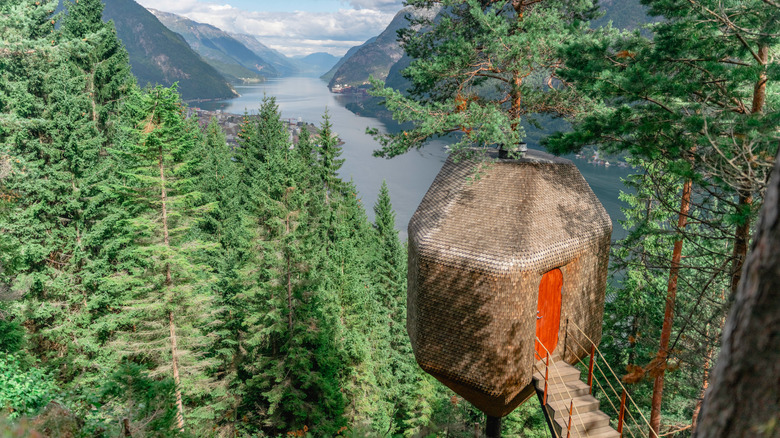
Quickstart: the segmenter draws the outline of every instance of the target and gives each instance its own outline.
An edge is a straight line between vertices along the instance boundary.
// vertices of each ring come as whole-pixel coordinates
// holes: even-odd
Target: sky
[[[300,56],[316,52],[326,52],[340,57],[351,47],[361,44],[370,38],[377,35],[389,24],[393,17],[402,7],[402,0],[228,0],[218,1],[196,0],[135,0],[143,6],[184,16],[194,21],[210,24],[228,32],[254,35],[260,42],[289,56]]]

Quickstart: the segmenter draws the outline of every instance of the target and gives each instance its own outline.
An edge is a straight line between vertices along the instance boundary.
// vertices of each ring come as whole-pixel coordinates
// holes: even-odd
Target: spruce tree
[[[245,347],[247,307],[244,301],[244,282],[241,277],[241,269],[246,265],[249,235],[244,223],[244,215],[240,204],[238,167],[233,159],[233,154],[216,119],[212,118],[206,128],[205,139],[193,149],[192,158],[198,162],[193,169],[194,184],[200,195],[199,203],[206,211],[197,225],[203,239],[217,243],[216,247],[209,251],[205,261],[216,271],[217,281],[214,285],[217,297],[219,312],[218,322],[212,326],[210,332],[213,339],[212,352],[221,362],[213,372],[219,375],[225,392],[213,393],[211,405],[221,418],[217,422],[230,434],[236,434],[238,410],[244,390],[239,373],[240,366],[244,356]]]
[[[124,193],[129,217],[124,222],[134,238],[119,257],[132,269],[114,281],[123,283],[132,296],[125,306],[123,333],[115,343],[129,360],[153,364],[153,374],[163,374],[172,377],[175,385],[176,420],[177,428],[185,431],[185,417],[193,420],[188,429],[197,430],[198,421],[208,414],[197,409],[185,416],[185,404],[200,407],[200,400],[210,395],[210,380],[204,371],[212,364],[198,352],[209,345],[206,335],[216,313],[211,286],[213,279],[210,268],[197,262],[210,246],[192,236],[193,221],[198,215],[190,207],[197,196],[186,176],[189,155],[199,136],[193,133],[197,126],[184,120],[182,106],[175,90],[158,87],[139,95],[131,96],[126,105],[126,114],[133,122],[132,129],[118,149],[125,179]]]
[[[89,97],[91,105],[90,114],[101,130],[109,129],[111,115],[116,112],[122,97],[134,81],[130,73],[129,57],[117,35],[112,22],[106,23],[102,21],[103,2],[99,0],[80,0],[73,2],[65,2],[67,13],[61,22],[60,31],[64,38],[82,43],[74,46],[69,58],[85,77],[85,85],[84,94]]]
[[[329,295],[322,290],[318,271],[323,255],[318,239],[316,219],[308,213],[314,201],[311,168],[300,152],[292,147],[273,98],[263,100],[258,122],[248,122],[242,135],[241,149],[238,154],[242,175],[242,184],[249,196],[244,197],[247,225],[253,234],[249,249],[256,258],[241,271],[246,281],[247,319],[247,356],[241,370],[246,377],[246,395],[242,409],[252,423],[271,434],[311,429],[316,435],[333,435],[343,424],[343,398],[338,386],[339,360],[335,350],[335,323],[338,313],[326,312],[334,309]]]
[[[342,152],[341,150],[340,141],[333,131],[329,114],[326,110],[322,117],[322,121],[319,128],[317,138],[317,145],[319,148],[319,168],[324,189],[325,199],[328,204],[329,198],[333,193],[340,191],[341,180],[337,174],[345,160],[339,158]]]
[[[109,245],[110,237],[102,232],[99,225],[110,209],[111,200],[105,184],[115,170],[103,152],[105,137],[92,117],[90,96],[85,95],[86,81],[73,59],[73,53],[82,48],[83,40],[68,37],[55,29],[54,4],[22,2],[14,5],[3,3],[3,40],[8,42],[0,57],[4,73],[0,140],[3,150],[20,168],[5,181],[6,188],[18,199],[8,217],[1,219],[4,241],[14,250],[3,253],[2,264],[6,281],[21,294],[22,301],[17,302],[17,310],[24,313],[35,335],[29,340],[42,358],[52,357],[52,366],[62,366],[59,377],[65,382],[91,375],[96,370],[95,357],[101,353],[101,334],[91,325],[96,316],[107,311],[107,301],[99,292],[100,279],[106,272],[100,262],[102,249]]]
[[[405,253],[399,241],[395,223],[395,214],[393,210],[387,185],[384,180],[374,207],[375,219],[373,228],[375,237],[374,252],[371,269],[380,307],[380,314],[377,319],[388,326],[389,338],[387,364],[392,377],[388,381],[387,396],[393,404],[394,418],[393,429],[407,437],[416,434],[429,422],[432,409],[430,400],[433,389],[429,379],[416,363],[406,330],[406,260]]]

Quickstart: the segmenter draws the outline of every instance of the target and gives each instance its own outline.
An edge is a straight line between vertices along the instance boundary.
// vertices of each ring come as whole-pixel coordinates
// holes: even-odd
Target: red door
[[[559,269],[555,269],[543,275],[539,288],[537,318],[536,325],[536,336],[538,339],[535,343],[535,350],[538,355],[537,359],[545,357],[547,351],[552,353],[557,345],[560,322],[561,308],[562,272]],[[543,345],[540,345],[540,340]]]

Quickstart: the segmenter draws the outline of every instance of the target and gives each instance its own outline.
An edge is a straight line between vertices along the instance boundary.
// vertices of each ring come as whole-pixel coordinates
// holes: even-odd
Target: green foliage
[[[128,54],[116,34],[113,24],[102,22],[103,2],[96,0],[81,0],[74,3],[66,2],[67,13],[62,20],[60,30],[64,38],[73,41],[69,57],[85,78],[85,88],[82,92],[90,97],[92,106],[91,111],[93,118],[104,131],[111,123],[110,116],[116,113],[121,97],[125,94],[133,81],[130,72]]]
[[[150,12],[133,0],[113,0],[104,4],[104,17],[113,21],[116,28],[117,35],[127,50],[133,74],[137,77],[140,86],[155,85],[171,86],[175,83],[179,83],[179,89],[184,100],[201,99],[219,99],[236,97],[236,93],[214,67],[207,64],[196,52],[192,50],[183,38],[168,29]],[[136,30],[143,29],[143,33]]]
[[[376,136],[383,146],[376,155],[391,157],[422,146],[431,138],[458,132],[457,142],[450,147],[457,151],[470,146],[515,145],[525,137],[520,122],[534,114],[544,113],[560,116],[571,116],[588,108],[588,100],[573,88],[564,86],[557,80],[557,71],[561,64],[557,51],[564,41],[586,38],[587,21],[594,11],[592,2],[580,0],[535,2],[529,5],[524,2],[481,2],[474,0],[451,0],[440,2],[413,0],[406,4],[431,10],[399,33],[403,48],[413,61],[402,73],[411,83],[408,97],[374,79],[372,95],[385,98],[385,104],[399,123],[413,122],[414,128],[400,133]]]
[[[175,395],[175,383],[171,377],[157,378],[150,377],[148,370],[145,366],[131,363],[123,363],[102,386],[97,398],[102,405],[102,411],[114,425],[123,424],[124,420],[128,420],[129,432],[136,435],[160,437],[179,436],[174,427],[176,418]]]
[[[201,210],[191,207],[200,196],[193,188],[188,174],[194,165],[189,161],[192,149],[201,137],[196,124],[184,118],[179,96],[175,90],[158,87],[128,96],[125,113],[130,122],[123,143],[117,151],[122,167],[124,205],[129,216],[122,222],[132,239],[118,257],[132,265],[131,270],[113,279],[117,286],[126,288],[129,293],[125,306],[121,331],[114,344],[125,358],[140,364],[148,364],[154,374],[166,373],[174,379],[185,405],[195,407],[188,417],[195,425],[195,430],[205,422],[213,420],[203,401],[211,395],[213,383],[205,371],[212,363],[210,359],[198,353],[210,344],[207,334],[209,322],[213,322],[214,298],[211,286],[214,281],[211,269],[203,262],[203,254],[216,246],[194,237],[194,221],[202,215]]]
[[[0,407],[11,420],[23,416],[33,416],[53,399],[57,388],[49,375],[42,369],[34,367],[23,367],[14,355],[0,352]]]
[[[21,350],[25,343],[25,332],[23,327],[18,321],[10,319],[9,315],[0,308],[0,353],[13,354]]]

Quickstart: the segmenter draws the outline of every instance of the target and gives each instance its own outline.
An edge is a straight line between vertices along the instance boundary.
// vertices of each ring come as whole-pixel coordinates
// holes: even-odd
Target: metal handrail
[[[612,375],[614,379],[625,393],[628,399],[641,417],[653,437],[658,438],[658,436],[650,426],[648,421],[628,391],[614,372],[598,347],[588,335],[573,321],[567,321],[570,323],[594,346],[596,351]],[[598,364],[598,362],[595,363],[605,380],[617,395],[617,392],[615,391],[606,375]],[[634,423],[638,427],[639,425],[630,410],[626,410]],[[580,348],[587,352],[587,350],[574,339]]]
[[[536,337],[536,341],[540,344],[547,354],[546,358],[548,361],[546,367],[549,368],[549,362],[551,362],[554,368],[558,378],[566,393],[569,399],[573,402],[573,397],[569,391],[565,383],[558,370],[557,365],[553,359],[551,354],[538,337]],[[583,430],[587,430],[578,411],[574,408],[572,403],[572,409],[574,410],[580,424]],[[571,420],[572,415],[570,411],[569,420]],[[555,421],[554,416],[551,421]],[[534,368],[536,368],[536,364],[534,364]],[[541,375],[541,370],[538,370],[540,373]],[[546,408],[546,404],[544,407]],[[555,429],[553,426],[553,430]]]

